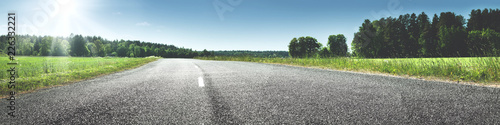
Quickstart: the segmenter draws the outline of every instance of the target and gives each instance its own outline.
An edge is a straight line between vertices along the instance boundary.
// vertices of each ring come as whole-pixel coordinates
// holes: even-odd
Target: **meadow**
[[[499,85],[500,77],[500,57],[472,57],[450,58],[385,58],[375,59],[353,58],[261,58],[246,56],[237,57],[217,56],[212,57],[198,57],[198,59],[211,60],[242,61],[280,64],[330,69],[346,71],[350,71],[387,74],[400,76],[404,76],[427,79],[433,79],[449,81],[478,83],[484,85]]]
[[[17,73],[15,91],[19,93],[33,90],[75,82],[99,76],[137,67],[156,60],[160,58],[155,57],[141,58],[134,58],[94,57],[16,57],[17,62],[20,62],[16,66]],[[1,57],[0,60],[0,78],[0,95],[6,95],[12,90],[7,87],[10,75],[6,71],[11,66],[6,64],[9,62],[8,57]]]

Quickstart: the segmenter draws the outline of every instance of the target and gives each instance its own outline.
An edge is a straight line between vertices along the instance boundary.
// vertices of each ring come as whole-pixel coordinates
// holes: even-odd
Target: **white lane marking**
[[[203,79],[203,77],[198,77],[199,88],[200,87],[204,87],[205,85]]]

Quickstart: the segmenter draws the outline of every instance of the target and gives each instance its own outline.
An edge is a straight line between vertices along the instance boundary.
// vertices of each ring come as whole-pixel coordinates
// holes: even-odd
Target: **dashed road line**
[[[199,88],[200,87],[204,87],[205,85],[203,79],[203,77],[198,77]]]

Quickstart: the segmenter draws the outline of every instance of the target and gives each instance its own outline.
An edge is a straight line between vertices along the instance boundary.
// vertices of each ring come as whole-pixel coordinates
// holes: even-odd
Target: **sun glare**
[[[102,26],[92,18],[97,16],[91,13],[95,12],[98,1],[91,0],[81,1],[66,1],[60,0],[62,1],[54,1],[54,3],[49,3],[49,8],[54,9],[54,13],[50,13],[47,19],[49,23],[38,27],[38,31],[40,35],[62,36],[66,37],[73,33],[74,34],[93,35],[98,33],[102,34],[104,32],[112,32]],[[56,7],[52,5],[57,4]],[[43,12],[42,8],[39,10]]]
[[[70,1],[72,2],[67,2],[63,4],[60,5],[60,10],[61,16],[67,17],[74,16],[78,15],[78,13],[77,13],[80,8],[79,7],[77,1]]]
[[[56,16],[57,24],[55,24],[53,34],[61,36],[65,36],[69,35],[73,30],[74,33],[75,27],[74,25],[78,25],[80,23],[77,23],[79,19],[77,18],[82,18],[83,14],[82,11],[81,4],[84,4],[80,1],[66,1],[68,2],[63,2],[59,3],[59,11]]]

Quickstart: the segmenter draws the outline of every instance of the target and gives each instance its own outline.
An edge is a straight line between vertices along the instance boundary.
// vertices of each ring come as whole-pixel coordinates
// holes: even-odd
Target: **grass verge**
[[[261,58],[245,56],[246,57],[236,57],[217,56],[213,57],[197,57],[197,59],[210,60],[241,61],[267,63],[281,64],[298,66],[322,68],[346,71],[350,71],[374,73],[380,73],[401,76],[439,80],[472,83],[482,85],[491,85],[496,86],[500,85],[500,57],[484,57],[450,58],[398,58],[376,59],[337,58]]]
[[[156,57],[140,58],[116,58],[84,57],[16,57],[19,63],[16,67],[17,72],[16,85],[14,89],[17,93],[24,93],[43,88],[51,87],[79,81],[99,76],[134,68],[141,66],[150,62],[160,59]],[[5,57],[6,58],[0,58],[0,69],[4,72],[0,72],[0,98],[3,98],[12,90],[8,88],[9,74],[5,71],[10,68],[7,64],[9,58]]]

